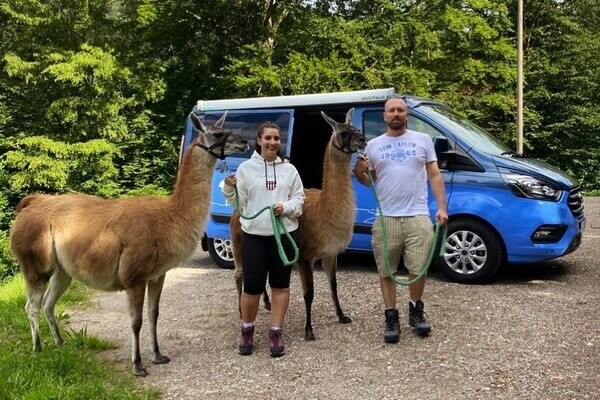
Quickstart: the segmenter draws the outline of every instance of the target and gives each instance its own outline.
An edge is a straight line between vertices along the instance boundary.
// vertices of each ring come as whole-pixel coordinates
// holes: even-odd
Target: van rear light
[[[531,236],[531,240],[535,243],[555,243],[561,240],[565,233],[567,229],[567,225],[543,225],[538,227]]]

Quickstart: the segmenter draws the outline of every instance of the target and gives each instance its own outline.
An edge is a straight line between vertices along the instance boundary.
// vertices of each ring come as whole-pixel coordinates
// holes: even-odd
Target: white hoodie
[[[298,229],[297,217],[301,215],[305,196],[303,185],[297,170],[291,163],[278,157],[272,162],[267,161],[255,150],[252,157],[240,164],[236,172],[237,185],[239,196],[239,203],[242,214],[246,216],[252,216],[261,209],[279,203],[283,203],[283,212],[280,218],[289,233]],[[270,236],[274,234],[269,210],[266,210],[254,219],[240,218],[242,229],[246,233],[263,236]],[[235,191],[233,187],[226,185],[222,181],[221,189],[226,198],[235,205]]]

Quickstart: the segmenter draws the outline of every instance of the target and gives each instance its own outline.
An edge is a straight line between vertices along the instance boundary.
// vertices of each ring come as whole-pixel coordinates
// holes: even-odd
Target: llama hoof
[[[352,319],[344,315],[344,316],[339,317],[339,322],[343,324],[351,323],[352,321]]]
[[[152,361],[155,364],[163,364],[168,363],[172,360],[167,356],[161,355],[157,355],[159,356],[155,356]]]
[[[135,363],[133,367],[133,372],[135,376],[144,377],[148,375],[147,371],[146,370],[141,364],[142,363]]]
[[[316,339],[314,334],[311,329],[310,331],[305,331],[305,340],[308,341],[315,341]]]

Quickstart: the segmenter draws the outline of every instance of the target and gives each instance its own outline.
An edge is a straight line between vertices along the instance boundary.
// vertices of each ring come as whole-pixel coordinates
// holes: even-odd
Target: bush
[[[10,250],[9,239],[7,231],[0,231],[0,282],[2,282],[18,273],[19,269],[18,265],[12,256]]]

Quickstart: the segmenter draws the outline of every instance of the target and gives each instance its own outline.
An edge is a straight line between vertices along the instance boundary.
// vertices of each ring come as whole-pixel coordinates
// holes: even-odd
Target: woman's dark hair
[[[276,129],[279,133],[281,138],[281,131],[280,127],[276,124],[270,121],[266,121],[259,126],[256,138],[255,149],[258,154],[261,154],[261,148],[259,144],[258,143],[258,138],[260,138],[263,134],[265,129]],[[281,147],[280,149],[277,153],[277,155],[282,161],[287,159],[286,158],[281,152]]]

